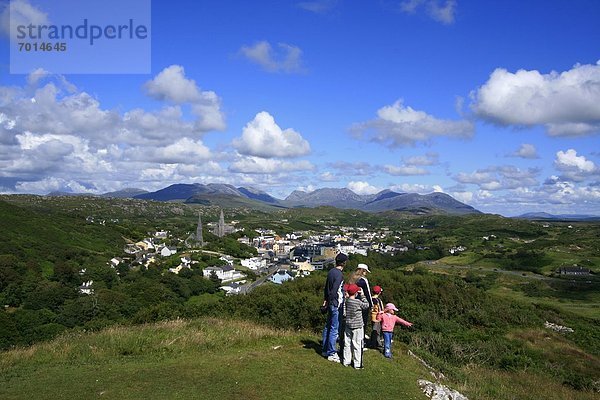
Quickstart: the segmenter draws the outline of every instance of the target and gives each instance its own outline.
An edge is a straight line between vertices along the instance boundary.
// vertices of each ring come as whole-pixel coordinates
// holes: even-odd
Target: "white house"
[[[84,282],[83,283],[79,288],[80,293],[88,295],[90,295],[94,293],[94,289],[92,287],[93,282],[91,279],[90,281]]]
[[[177,253],[177,249],[174,247],[169,247],[165,246],[161,248],[160,253],[162,257],[168,257]]]
[[[266,264],[266,259],[264,259],[260,257],[253,257],[253,258],[241,260],[241,265],[249,269],[254,270],[258,270],[261,268],[266,267],[267,263]]]
[[[210,267],[204,268],[203,273],[204,278],[210,278],[213,271],[222,282],[238,279],[245,277],[245,275],[240,272],[235,270],[232,266],[227,266],[219,267],[217,266]]]
[[[276,284],[281,284],[286,281],[291,280],[293,280],[293,277],[289,274],[288,270],[280,269],[269,278],[270,281]]]

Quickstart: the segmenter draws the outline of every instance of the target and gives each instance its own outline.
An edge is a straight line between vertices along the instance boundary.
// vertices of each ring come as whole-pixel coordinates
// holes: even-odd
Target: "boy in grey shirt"
[[[349,366],[353,361],[355,369],[363,369],[363,364],[362,366],[364,328],[364,324],[362,316],[363,310],[369,309],[369,304],[364,295],[359,299],[355,298],[357,294],[363,291],[357,284],[351,284],[346,286],[346,292],[349,296],[344,303],[345,319],[343,358],[343,366]]]

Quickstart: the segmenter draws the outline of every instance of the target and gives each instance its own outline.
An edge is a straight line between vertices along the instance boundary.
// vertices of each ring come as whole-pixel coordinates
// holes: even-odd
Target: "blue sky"
[[[7,3],[3,3],[0,74],[0,193],[47,193],[54,190],[100,193],[131,187],[155,190],[173,183],[215,182],[255,187],[283,199],[293,190],[312,190],[322,187],[347,187],[362,195],[386,189],[423,193],[442,191],[482,211],[511,216],[530,211],[600,214],[600,33],[600,2],[594,0],[556,1],[377,0],[373,1],[324,0],[288,1],[153,1],[152,8],[150,74],[68,74],[38,68],[27,74],[10,74]],[[36,22],[53,21],[53,8],[32,0],[14,0],[23,18]]]

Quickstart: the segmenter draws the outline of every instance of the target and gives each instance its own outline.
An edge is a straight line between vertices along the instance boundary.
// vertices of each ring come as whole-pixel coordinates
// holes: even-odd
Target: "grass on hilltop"
[[[407,354],[407,349],[400,343],[394,343],[394,359],[390,361],[373,351],[365,352],[365,369],[359,371],[329,362],[319,355],[318,339],[314,334],[279,330],[241,321],[212,319],[200,319],[191,321],[178,320],[133,327],[113,327],[98,333],[70,333],[47,343],[0,353],[0,398],[7,400],[41,398],[64,399],[83,398],[126,399],[282,399],[345,399],[352,393],[357,395],[370,393],[382,398],[427,399],[418,387],[417,379],[432,379],[426,368]],[[575,391],[540,376],[524,372],[499,372],[466,365],[463,369],[464,381],[445,384],[474,399],[512,399],[591,400],[597,397],[592,393]],[[534,334],[524,332],[533,341],[544,339]]]

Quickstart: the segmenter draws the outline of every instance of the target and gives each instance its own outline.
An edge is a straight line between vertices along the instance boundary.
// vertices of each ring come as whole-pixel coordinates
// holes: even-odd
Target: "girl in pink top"
[[[410,328],[413,324],[395,315],[395,312],[399,310],[396,307],[393,303],[387,303],[383,312],[380,312],[377,317],[377,321],[381,321],[381,327],[384,339],[384,356],[388,358],[392,358],[391,347],[391,343],[393,335],[394,328],[396,323],[400,323],[402,325]]]

